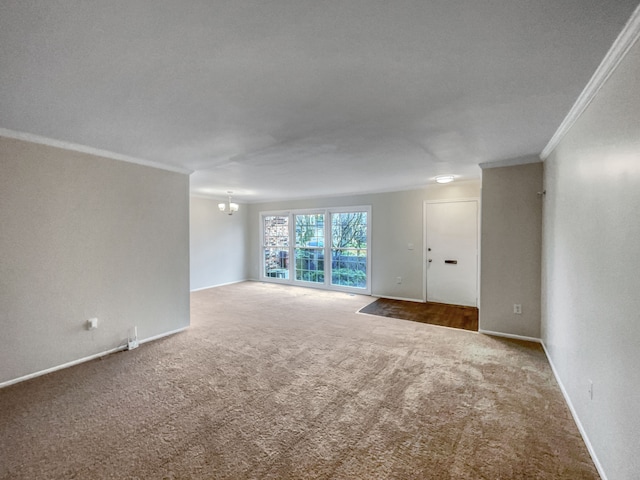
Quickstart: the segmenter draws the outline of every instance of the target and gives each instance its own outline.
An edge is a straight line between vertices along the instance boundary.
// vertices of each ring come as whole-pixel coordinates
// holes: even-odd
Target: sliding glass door
[[[370,290],[370,228],[371,208],[367,207],[330,208],[310,211],[300,210],[285,212],[261,212],[262,256],[263,260],[261,280],[280,282],[369,294]]]

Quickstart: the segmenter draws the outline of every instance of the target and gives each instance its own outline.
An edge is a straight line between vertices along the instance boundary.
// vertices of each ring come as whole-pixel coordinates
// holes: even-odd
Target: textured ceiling
[[[182,0],[64,1],[0,1],[0,127],[193,170],[192,192],[219,197],[231,189],[239,202],[405,189],[430,183],[436,174],[453,173],[461,180],[480,177],[478,164],[539,153],[548,142],[637,5],[637,0],[592,1],[588,0],[356,0],[188,1]]]

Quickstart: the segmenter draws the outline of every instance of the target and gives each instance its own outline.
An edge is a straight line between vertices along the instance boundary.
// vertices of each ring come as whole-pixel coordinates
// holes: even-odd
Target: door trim
[[[477,202],[477,243],[476,247],[477,257],[476,262],[477,266],[476,293],[476,307],[480,309],[480,267],[481,227],[481,197],[463,197],[437,200],[427,200],[423,202],[423,256],[422,260],[423,272],[423,279],[422,300],[425,304],[427,301],[427,240],[427,204],[451,203],[470,202]]]

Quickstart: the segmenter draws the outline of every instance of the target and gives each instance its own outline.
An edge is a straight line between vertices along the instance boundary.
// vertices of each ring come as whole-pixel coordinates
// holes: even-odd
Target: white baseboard
[[[540,338],[511,334],[480,329],[479,328],[478,333],[487,335],[519,340],[532,342],[537,343],[542,343]]]
[[[543,340],[540,341],[553,373],[573,418],[591,457],[602,480],[607,480],[608,478],[596,454],[584,428],[580,420],[576,411],[551,358]]]
[[[425,303],[423,299],[416,299],[412,298],[398,297],[383,295],[372,295],[373,297],[378,298],[382,298],[394,300],[404,301],[408,301],[421,303]]]
[[[230,285],[244,282],[250,280],[248,279],[242,279],[240,280],[212,285],[204,287],[202,287],[190,290],[191,293],[209,289],[223,286],[228,285]]]
[[[59,365],[36,372],[23,376],[0,383],[0,389],[15,384],[28,380],[60,370],[64,369],[83,363],[106,356],[110,354],[125,350],[127,349],[127,345],[122,345],[117,347],[88,356]],[[178,329],[141,340],[139,340],[139,344],[147,343],[155,340],[181,332],[187,329],[189,327],[185,327]]]
[[[33,373],[20,377],[0,383],[0,388],[2,388],[34,378],[50,373],[67,368],[111,354],[120,351],[124,350],[128,347],[124,345],[85,357],[69,362]]]
[[[607,477],[583,426],[574,407],[555,366],[550,356],[547,348],[543,340],[538,338],[522,336],[484,330],[479,330],[479,333],[494,336],[516,339],[540,343],[544,351],[553,373],[576,425],[581,435],[591,457],[602,480],[607,480]]]

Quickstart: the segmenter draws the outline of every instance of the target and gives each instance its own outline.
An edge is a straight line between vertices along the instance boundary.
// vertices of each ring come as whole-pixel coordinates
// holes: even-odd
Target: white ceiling
[[[105,150],[132,157],[195,170],[191,177],[192,192],[221,198],[228,189],[241,202],[405,189],[430,183],[436,174],[453,173],[460,179],[480,178],[479,163],[541,153],[637,5],[637,0],[252,0],[116,0],[1,0],[0,5],[0,127]]]

